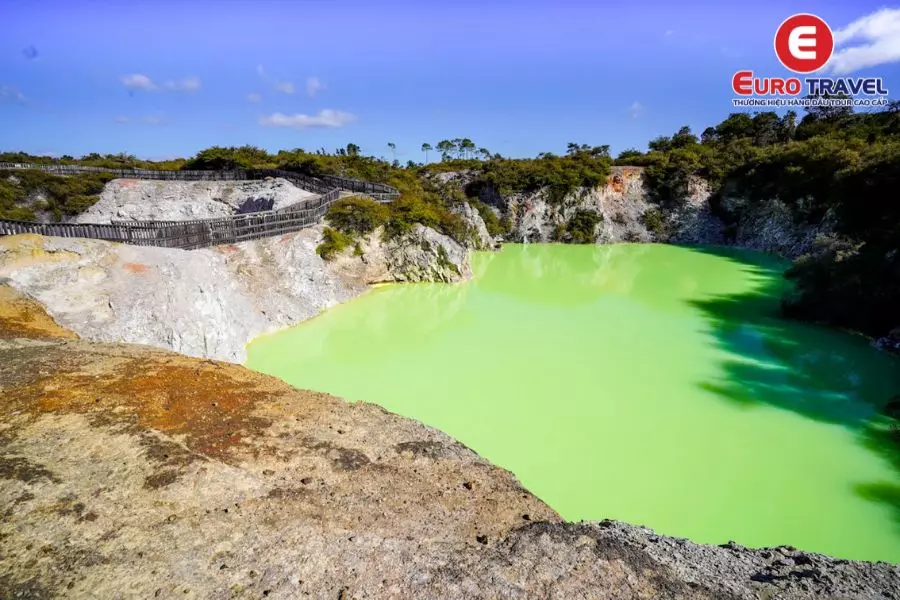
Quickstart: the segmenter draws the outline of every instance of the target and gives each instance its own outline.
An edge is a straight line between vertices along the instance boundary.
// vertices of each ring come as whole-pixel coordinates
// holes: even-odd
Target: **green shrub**
[[[352,238],[346,234],[330,227],[326,227],[323,231],[323,240],[316,249],[317,254],[326,261],[332,259],[341,253],[353,243]]]
[[[344,233],[357,236],[368,234],[386,223],[390,216],[390,208],[369,198],[355,196],[338,200],[328,210],[325,216],[326,221],[334,228]]]
[[[252,146],[246,145],[241,147],[223,147],[215,146],[198,152],[195,157],[184,163],[183,168],[187,170],[226,170],[241,169],[264,168],[274,166],[273,158],[265,150]]]
[[[518,192],[531,192],[546,188],[548,195],[548,201],[552,204],[561,204],[567,196],[580,187],[592,188],[605,184],[611,162],[608,156],[589,152],[579,152],[561,157],[547,154],[535,159],[513,159],[493,160],[480,166],[482,173],[477,181],[470,185],[470,189],[476,189],[479,183],[489,183],[501,194],[508,195]]]
[[[567,237],[570,243],[583,244],[591,244],[595,242],[596,232],[596,228],[599,223],[603,221],[602,215],[596,212],[584,209],[578,209],[568,222],[566,226],[566,231]]]
[[[37,170],[19,170],[0,173],[0,218],[23,220],[35,220],[35,210],[51,212],[57,220],[82,213],[99,199],[99,194],[107,182],[114,178],[112,174],[100,173],[88,173],[69,176],[61,176]],[[36,199],[43,196],[43,200]]]
[[[567,223],[557,223],[552,231],[550,235],[550,241],[555,242],[563,242],[566,240],[567,228]]]
[[[471,241],[474,236],[474,232],[471,226],[462,215],[446,210],[438,210],[439,221],[438,230],[462,244]]]
[[[500,235],[506,235],[508,231],[495,212],[487,204],[476,199],[469,199],[468,201],[471,206],[477,210],[485,224],[489,234],[493,237]]]
[[[422,198],[414,195],[404,194],[390,205],[390,219],[386,226],[386,231],[389,237],[395,237],[410,231],[414,225],[418,223],[438,230],[441,217],[439,206],[425,202]]]
[[[662,211],[655,207],[650,207],[641,217],[641,221],[647,229],[649,231],[659,238],[664,236],[665,232],[665,223]]]

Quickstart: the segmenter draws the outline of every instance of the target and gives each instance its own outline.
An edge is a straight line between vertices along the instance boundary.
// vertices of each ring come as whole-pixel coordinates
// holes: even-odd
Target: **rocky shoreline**
[[[788,548],[749,550],[733,544],[710,546],[658,535],[649,530],[617,522],[569,523],[521,487],[514,477],[438,431],[365,403],[349,403],[329,395],[297,390],[277,380],[228,363],[193,358],[147,347],[78,341],[32,301],[7,288],[0,288],[0,497],[5,515],[0,524],[0,597],[313,598],[900,598],[900,566],[833,559]]]
[[[467,250],[448,237],[420,225],[401,238],[384,243],[378,230],[361,242],[359,252],[349,250],[332,262],[323,261],[315,252],[321,240],[323,225],[295,233],[233,245],[189,251],[165,248],[131,246],[96,240],[53,238],[29,235],[0,238],[0,280],[41,303],[57,321],[85,340],[144,344],[198,357],[243,363],[246,345],[253,337],[300,323],[335,305],[365,292],[372,283],[395,281],[462,281],[471,275]]]

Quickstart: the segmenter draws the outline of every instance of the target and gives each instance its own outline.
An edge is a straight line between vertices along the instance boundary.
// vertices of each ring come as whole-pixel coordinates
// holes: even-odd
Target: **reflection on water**
[[[518,476],[523,484],[569,519],[617,518],[706,542],[734,540],[752,546],[787,544],[849,558],[900,560],[900,461],[887,424],[876,408],[900,389],[898,361],[869,347],[864,338],[778,319],[778,300],[786,284],[779,274],[783,263],[762,255],[728,249],[641,245],[585,246],[527,245],[474,256],[475,280],[459,285],[430,284],[396,285],[378,289],[296,328],[253,342],[248,365],[300,386],[374,402],[443,430]]]

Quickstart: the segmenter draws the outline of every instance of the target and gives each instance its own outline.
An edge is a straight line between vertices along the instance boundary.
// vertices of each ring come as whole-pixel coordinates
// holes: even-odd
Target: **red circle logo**
[[[791,16],[782,23],[777,30],[774,41],[774,46],[777,57],[785,68],[798,73],[811,73],[820,69],[829,61],[834,49],[834,40],[832,31],[826,22],[813,14],[802,13]]]

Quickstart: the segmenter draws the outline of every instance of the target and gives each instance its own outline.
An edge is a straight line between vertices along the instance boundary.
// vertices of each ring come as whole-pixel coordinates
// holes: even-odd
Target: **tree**
[[[474,154],[476,147],[473,141],[469,138],[465,138],[460,141],[460,149],[463,155],[463,158],[467,158],[470,151]]]
[[[723,121],[715,127],[715,139],[726,144],[734,140],[753,136],[754,125],[751,116],[745,113],[732,113]]]
[[[392,142],[388,142],[387,146],[391,151],[395,161],[396,161],[396,144]]]
[[[649,150],[659,152],[669,152],[672,148],[672,139],[667,136],[659,136],[648,143]]]
[[[360,152],[360,147],[353,143],[348,143],[346,147],[346,154],[349,156],[358,156]]]
[[[625,161],[644,156],[641,151],[632,148],[621,151],[616,159],[619,164],[625,164]]]
[[[767,146],[777,142],[780,136],[781,120],[775,112],[768,111],[756,114],[753,118],[753,126],[754,130],[753,141],[755,146]]]
[[[490,151],[485,148],[481,147],[477,152],[478,154],[482,159],[483,160],[489,160],[491,159],[491,155]]]
[[[851,104],[847,103],[847,105],[829,106],[808,106],[804,109],[808,112],[807,117],[817,120],[830,120],[834,121],[847,116],[853,113],[853,109]],[[839,94],[835,95],[829,94],[823,94],[817,96],[809,95],[804,98],[810,100],[818,99],[821,100],[838,101],[842,100],[846,102],[851,98],[845,94]]]
[[[451,141],[447,140],[443,140],[438,143],[436,148],[441,154],[442,160],[445,161],[449,160],[453,151],[455,146]]]
[[[794,111],[788,111],[782,118],[778,127],[778,141],[786,143],[794,139],[797,126],[797,113]]]
[[[451,142],[453,150],[456,155],[457,160],[462,157],[462,142],[463,142],[462,138],[454,138]]]
[[[428,162],[428,152],[433,150],[433,148],[428,142],[422,144],[421,149],[425,154],[425,159],[426,165]]]
[[[688,146],[698,144],[698,139],[691,131],[690,127],[685,126],[680,128],[678,132],[671,138],[671,144],[673,148],[682,148]]]

